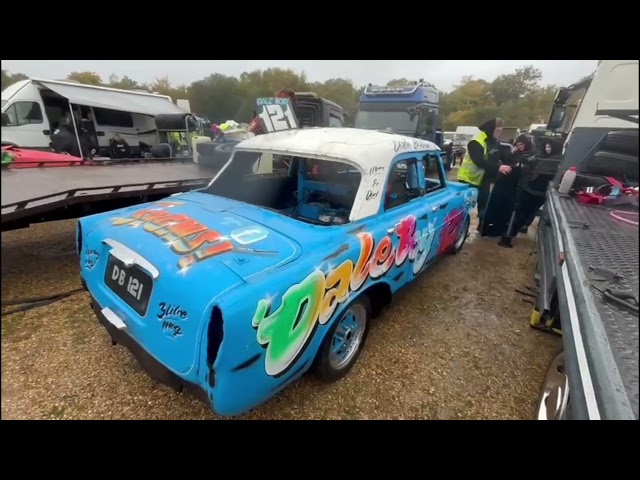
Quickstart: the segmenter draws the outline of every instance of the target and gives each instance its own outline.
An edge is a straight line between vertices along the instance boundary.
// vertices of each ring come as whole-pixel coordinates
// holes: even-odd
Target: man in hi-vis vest
[[[481,130],[468,144],[464,157],[459,169],[457,178],[459,182],[466,183],[471,185],[478,189],[478,201],[477,199],[479,221],[478,230],[479,230],[487,203],[489,198],[491,181],[494,179],[497,173],[508,174],[512,171],[510,166],[489,161],[489,153],[491,150],[491,146],[497,144],[501,135],[504,123],[501,118],[494,118],[477,127]]]

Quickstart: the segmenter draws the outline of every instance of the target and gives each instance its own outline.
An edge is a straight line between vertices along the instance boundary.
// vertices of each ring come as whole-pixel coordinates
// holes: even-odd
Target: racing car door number
[[[281,98],[260,98],[257,103],[258,112],[257,114],[263,125],[264,130],[270,133],[278,131],[293,129],[298,128],[298,122],[291,108],[289,99]]]

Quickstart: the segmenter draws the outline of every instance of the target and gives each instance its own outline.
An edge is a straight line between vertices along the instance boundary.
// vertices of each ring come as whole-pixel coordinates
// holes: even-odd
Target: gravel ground
[[[239,419],[531,419],[545,370],[561,340],[527,327],[531,307],[513,290],[531,284],[535,257],[529,257],[534,244],[531,236],[517,239],[512,250],[499,248],[496,239],[477,238],[472,234],[460,255],[444,258],[395,298],[394,304],[372,327],[365,350],[350,374],[332,385],[321,384],[309,374],[266,403]],[[106,334],[91,312],[86,292],[38,309],[2,316],[2,419],[218,419],[203,405],[188,395],[178,394],[150,380],[124,347],[112,347]],[[52,294],[79,287],[74,242],[75,221],[62,221],[2,234],[2,299]]]

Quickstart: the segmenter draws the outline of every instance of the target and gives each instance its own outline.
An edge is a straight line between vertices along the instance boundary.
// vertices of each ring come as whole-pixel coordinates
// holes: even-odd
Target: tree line
[[[322,82],[311,82],[303,72],[299,73],[289,69],[270,68],[242,73],[238,78],[217,73],[208,76],[189,85],[173,85],[167,76],[147,84],[138,82],[127,76],[120,77],[114,74],[105,80],[95,72],[72,72],[66,79],[86,84],[125,89],[138,89],[168,95],[173,99],[189,99],[193,112],[207,117],[216,124],[232,119],[239,122],[248,122],[254,113],[256,97],[270,96],[282,88],[291,88],[297,91],[312,91],[342,106],[353,124],[359,98],[365,87],[355,85],[350,79],[335,78]],[[461,125],[478,125],[490,118],[498,116],[505,120],[505,125],[526,128],[532,123],[546,123],[558,86],[542,86],[542,72],[531,65],[518,68],[512,73],[500,75],[491,82],[466,75],[450,92],[442,93],[440,114],[444,131],[450,131]],[[24,74],[2,70],[1,89],[15,82],[27,78]],[[391,86],[409,83],[406,78],[390,80],[386,85]]]

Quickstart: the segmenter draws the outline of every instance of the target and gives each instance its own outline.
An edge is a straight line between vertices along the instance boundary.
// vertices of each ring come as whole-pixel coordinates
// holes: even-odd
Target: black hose
[[[77,288],[69,291],[60,293],[37,297],[29,297],[20,299],[6,300],[1,300],[1,306],[11,306],[40,302],[48,300],[53,300],[66,297],[80,292],[84,291],[84,288]]]
[[[9,306],[17,306],[17,308],[12,309],[2,312],[2,315],[8,315],[36,308],[50,304],[70,296],[84,291],[84,288],[77,288],[69,291],[45,296],[25,298],[20,299],[2,300],[1,305],[2,307]]]

